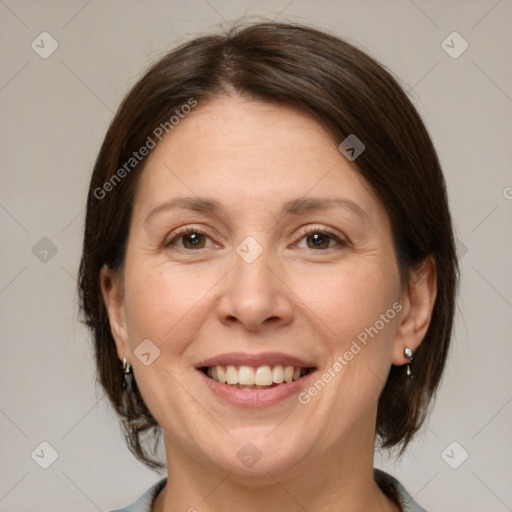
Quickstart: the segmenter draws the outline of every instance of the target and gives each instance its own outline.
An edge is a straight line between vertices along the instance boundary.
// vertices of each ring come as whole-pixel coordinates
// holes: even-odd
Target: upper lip
[[[276,365],[291,366],[303,368],[313,368],[316,366],[310,362],[291,355],[275,352],[270,352],[254,354],[242,353],[238,353],[233,352],[218,355],[199,362],[196,366],[200,368],[222,365],[248,366],[257,367],[265,365]]]

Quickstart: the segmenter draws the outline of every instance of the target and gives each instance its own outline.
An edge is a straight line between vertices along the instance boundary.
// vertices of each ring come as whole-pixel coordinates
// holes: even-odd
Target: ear
[[[428,257],[418,268],[413,271],[410,277],[408,289],[404,290],[401,302],[403,306],[401,313],[397,332],[393,349],[392,362],[395,365],[403,365],[410,361],[404,356],[404,350],[407,346],[415,351],[418,348],[425,336],[429,326],[437,293],[437,274],[434,258]]]
[[[119,359],[122,361],[125,356],[129,354],[128,333],[126,325],[126,318],[122,277],[122,273],[112,271],[105,263],[100,272],[100,282],[103,299],[107,310],[111,332],[115,342]]]

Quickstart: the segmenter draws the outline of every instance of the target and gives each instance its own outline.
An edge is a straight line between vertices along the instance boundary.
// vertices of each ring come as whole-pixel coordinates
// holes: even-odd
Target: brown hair
[[[225,34],[202,36],[184,44],[169,53],[151,67],[126,96],[108,130],[94,167],[87,202],[83,251],[79,273],[79,291],[83,315],[94,336],[96,361],[99,379],[121,420],[130,450],[151,468],[163,467],[143,445],[144,435],[159,433],[158,425],[144,403],[135,383],[133,394],[122,389],[121,369],[101,292],[99,276],[103,263],[115,270],[122,269],[137,179],[148,156],[133,161],[134,152],[146,145],[160,125],[172,130],[171,117],[187,103],[222,95],[240,95],[247,98],[288,105],[307,112],[321,123],[338,143],[353,133],[365,144],[366,149],[357,159],[357,169],[371,186],[389,215],[399,270],[404,284],[413,269],[430,256],[434,259],[437,273],[437,293],[430,326],[414,358],[414,379],[408,381],[404,368],[393,366],[379,400],[376,431],[382,447],[405,447],[423,422],[443,371],[451,336],[458,272],[449,208],[443,175],[433,144],[414,106],[391,74],[367,54],[335,36],[301,25],[264,22],[243,27],[235,26]]]

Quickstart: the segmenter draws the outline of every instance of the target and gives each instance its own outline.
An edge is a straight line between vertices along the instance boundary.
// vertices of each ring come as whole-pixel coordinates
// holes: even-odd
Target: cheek
[[[187,366],[186,355],[197,330],[204,321],[205,309],[205,299],[217,280],[210,273],[200,272],[193,273],[174,268],[149,264],[141,259],[133,258],[125,269],[125,304],[130,346],[135,355],[142,340],[150,339],[159,350],[158,356],[148,366],[133,357],[135,377],[145,402],[159,423],[164,424],[168,421],[166,414],[169,409],[177,411],[183,406],[183,397],[179,390],[180,385],[176,379],[182,368]],[[199,414],[196,404],[192,401],[190,415]],[[180,421],[178,417],[173,421]]]
[[[330,354],[333,358],[347,350],[354,339],[364,340],[366,332],[367,339],[379,338],[383,342],[372,351],[390,349],[388,341],[393,337],[396,313],[393,306],[399,296],[398,278],[391,272],[385,272],[380,267],[360,265],[344,269],[328,270],[322,273],[303,273],[297,277],[295,288],[298,297],[304,301],[305,313],[309,310],[322,322],[318,325],[326,334],[324,339]],[[375,326],[379,332],[375,335]],[[380,316],[384,315],[384,322]]]
[[[172,339],[173,352],[178,352],[182,350],[180,340],[187,340],[187,329],[193,324],[198,325],[193,320],[200,310],[203,301],[218,280],[217,273],[201,271],[193,272],[181,270],[177,268],[170,270],[163,265],[159,266],[153,266],[142,261],[138,262],[134,259],[131,267],[126,267],[125,280],[125,288],[127,323],[132,345],[136,344],[138,340],[149,338],[154,340],[156,344],[161,346],[168,345],[167,340]]]
[[[132,348],[146,338],[152,339],[162,352],[162,361],[169,358],[175,366],[181,360],[176,358],[188,349],[191,341],[212,312],[212,299],[218,286],[228,271],[220,265],[196,266],[196,268],[175,265],[150,263],[143,257],[133,258],[125,273],[125,289],[127,325]]]

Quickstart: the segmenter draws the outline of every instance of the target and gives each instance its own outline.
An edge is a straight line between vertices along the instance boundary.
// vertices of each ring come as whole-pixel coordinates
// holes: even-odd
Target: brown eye
[[[190,228],[174,234],[176,235],[164,246],[169,248],[176,247],[180,249],[190,250],[207,248],[207,241],[210,237],[206,234],[194,228]]]
[[[324,249],[328,248],[332,237],[322,233],[314,233],[307,236],[308,244],[308,248],[315,249]]]
[[[188,249],[192,249],[203,248],[205,244],[205,239],[204,241],[205,236],[202,233],[192,232],[179,237],[183,240],[183,246]]]
[[[338,248],[347,246],[346,242],[336,234],[327,230],[326,229],[315,229],[311,229],[303,233],[298,246],[301,247],[314,250],[323,250],[335,248],[337,245]],[[302,240],[306,240],[305,246],[301,244]]]

